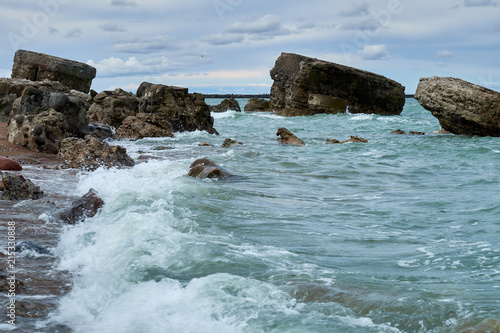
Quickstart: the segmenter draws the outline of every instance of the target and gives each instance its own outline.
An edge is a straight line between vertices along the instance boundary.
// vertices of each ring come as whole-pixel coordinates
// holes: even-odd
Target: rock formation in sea
[[[347,140],[343,141],[342,142],[336,139],[327,139],[325,143],[326,144],[336,144],[355,143],[368,143],[368,140],[365,139],[357,136],[349,136],[351,137]]]
[[[2,174],[3,194],[2,199],[13,200],[21,200],[34,199],[32,200],[40,199],[44,192],[40,190],[40,187],[32,183],[31,180],[25,178],[21,175],[14,174],[7,172],[3,172]]]
[[[95,190],[91,188],[85,195],[79,198],[72,202],[71,207],[65,210],[60,214],[60,218],[66,223],[70,224],[74,224],[81,221],[87,217],[91,217],[95,216],[100,208],[104,205],[104,201],[100,198]]]
[[[250,98],[244,108],[244,111],[263,112],[270,111],[270,104],[268,100],[252,97],[254,98]]]
[[[280,143],[285,144],[300,146],[304,146],[305,144],[302,140],[297,137],[291,132],[288,129],[284,128],[279,128],[276,134],[276,135],[280,137],[277,139]]]
[[[325,61],[290,53],[282,53],[270,73],[274,82],[271,89],[270,106],[271,110],[282,116],[292,116],[311,115],[321,113],[333,114],[345,112],[387,115],[398,115],[402,112],[405,101],[404,87],[397,82],[377,74]]]
[[[69,88],[87,93],[89,92],[92,82],[96,75],[96,68],[83,63],[58,57],[30,51],[22,50],[18,50],[15,54],[11,77],[14,79],[23,79],[33,81],[58,81]]]
[[[234,146],[243,145],[243,143],[235,140],[234,139],[226,138],[223,143],[222,146],[222,147],[227,148],[229,148]]]
[[[232,173],[224,169],[217,165],[212,161],[204,158],[195,160],[191,165],[189,170],[188,176],[201,179],[209,178],[212,179],[222,179],[227,178],[233,176]]]
[[[90,121],[105,124],[117,128],[122,124],[123,120],[138,113],[139,100],[135,94],[119,89],[112,91],[103,91],[99,93],[93,98],[93,102],[88,112]]]
[[[130,139],[134,140],[141,139],[145,137],[172,137],[174,136],[172,127],[170,123],[154,114],[137,113],[136,115],[130,116],[125,119],[117,130],[114,137],[117,139]]]
[[[65,164],[68,168],[72,168],[94,170],[100,167],[115,167],[134,166],[135,162],[128,156],[124,147],[118,146],[113,146],[94,137],[89,135],[88,135],[83,139],[72,137],[63,140],[58,154],[63,160]]]
[[[238,102],[235,98],[228,98],[223,100],[220,104],[216,105],[209,106],[210,111],[213,112],[225,112],[230,110],[238,112],[242,112],[240,106]]]
[[[423,107],[431,112],[433,116],[437,118],[443,129],[449,132],[456,134],[487,136],[500,137],[500,93],[471,83],[457,78],[445,77],[431,77],[429,78],[421,78],[416,91],[415,97]]]

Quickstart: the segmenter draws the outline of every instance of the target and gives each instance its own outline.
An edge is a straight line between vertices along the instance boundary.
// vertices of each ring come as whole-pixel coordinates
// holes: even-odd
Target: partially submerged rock
[[[268,100],[252,97],[254,98],[250,98],[244,108],[244,111],[261,112],[271,111],[270,110],[270,103]]]
[[[415,97],[423,107],[431,112],[433,116],[437,118],[443,129],[454,134],[489,136],[500,137],[500,93],[456,78],[446,77],[431,77],[429,78],[421,78],[416,92]]]
[[[170,123],[153,114],[138,113],[137,115],[127,117],[122,124],[117,130],[115,134],[115,139],[131,139],[135,140],[147,137],[172,137],[174,136],[172,127]]]
[[[241,110],[240,106],[238,102],[235,98],[231,97],[231,98],[224,99],[221,103],[217,105],[209,106],[211,112],[224,112],[232,110],[232,111],[241,112]]]
[[[355,143],[366,143],[369,141],[365,139],[357,136],[351,136],[348,140],[342,141],[342,142],[336,139],[327,139],[325,143],[328,144],[336,144]]]
[[[71,207],[62,213],[60,217],[63,221],[69,224],[74,224],[82,220],[86,217],[92,217],[96,215],[98,211],[104,204],[103,200],[98,196],[96,191],[92,187],[84,196],[72,202]]]
[[[44,192],[40,190],[40,187],[32,183],[29,179],[25,179],[22,175],[17,175],[6,172],[2,173],[3,193],[2,199],[10,200],[26,200],[30,199],[35,200],[40,199]]]
[[[212,179],[222,179],[227,178],[233,176],[230,172],[216,165],[212,160],[204,159],[198,159],[191,164],[190,169],[188,176],[201,179],[209,178]]]
[[[300,146],[304,146],[305,144],[302,140],[297,137],[291,132],[288,129],[284,128],[279,128],[276,134],[278,137],[279,135],[278,141],[283,144],[286,144]]]
[[[347,107],[350,113],[360,113],[390,115],[398,115],[402,112],[405,101],[404,88],[401,84],[377,74],[325,61],[289,53],[282,53],[270,73],[274,82],[271,89],[270,109],[280,115],[291,116],[311,115],[321,113],[333,114],[346,112]]]
[[[4,157],[0,156],[0,170],[11,171],[18,171],[22,170],[22,166],[17,162],[11,159]]]
[[[221,147],[228,148],[239,145],[243,145],[243,143],[229,138],[226,138],[223,143]]]
[[[61,148],[58,155],[63,159],[67,167],[72,168],[94,170],[100,167],[118,167],[131,166],[135,165],[133,159],[128,156],[124,147],[118,146],[112,146],[105,142],[103,142],[92,136],[89,135],[82,139],[72,137],[64,139],[61,144]]]

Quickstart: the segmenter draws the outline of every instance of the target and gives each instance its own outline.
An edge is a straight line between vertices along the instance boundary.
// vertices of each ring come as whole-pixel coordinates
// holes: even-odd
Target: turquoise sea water
[[[413,99],[408,98],[402,116],[347,114],[284,118],[270,113],[232,112],[214,114],[218,137],[201,132],[176,134],[175,138],[149,139],[121,143],[139,163],[134,168],[103,170],[79,174],[76,194],[83,194],[93,186],[105,202],[104,210],[84,223],[63,228],[56,252],[62,258],[55,269],[69,271],[73,277],[73,289],[61,299],[57,310],[37,325],[42,332],[60,324],[66,325],[74,332],[453,332],[499,332],[500,325],[500,139],[432,134],[440,129],[438,122]],[[239,176],[228,180],[202,180],[186,177],[190,163],[201,157],[208,158]],[[280,145],[276,140],[276,130],[284,126],[307,143],[304,147]],[[363,137],[370,142],[326,145],[326,139],[346,140],[352,135]],[[397,128],[407,131],[423,131],[427,135],[390,135]],[[231,148],[220,147],[226,137],[245,144]],[[215,147],[199,147],[201,141],[211,142]]]

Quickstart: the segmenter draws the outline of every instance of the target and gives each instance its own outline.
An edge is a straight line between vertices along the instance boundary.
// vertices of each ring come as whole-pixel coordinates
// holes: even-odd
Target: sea
[[[50,256],[27,250],[17,253],[18,278],[25,281],[27,291],[16,296],[28,315],[18,314],[15,327],[4,320],[0,323],[1,332],[149,333],[319,332],[500,332],[500,138],[441,134],[439,122],[415,100],[408,97],[401,116],[346,114],[284,117],[268,112],[235,112],[213,113],[218,136],[201,131],[178,133],[172,138],[147,138],[135,141],[109,141],[124,146],[137,163],[133,168],[87,170],[43,170],[27,165],[23,174],[44,189],[46,201],[22,202],[0,207],[4,219],[18,223],[17,234],[49,248]],[[97,215],[74,225],[65,225],[56,218],[59,207],[85,194],[92,187],[106,203]],[[192,162],[206,157],[235,175],[226,179],[199,179],[186,176]],[[275,132],[283,126],[305,142],[305,147],[279,144]],[[363,137],[368,143],[325,144],[327,139],[347,140],[352,136]],[[221,146],[226,137],[243,143],[226,149]],[[398,129],[426,133],[396,135],[390,133]],[[208,99],[208,104],[216,105],[222,100]],[[238,99],[242,110],[248,100]],[[200,146],[200,142],[209,142],[214,146]],[[3,292],[2,305],[8,301]]]

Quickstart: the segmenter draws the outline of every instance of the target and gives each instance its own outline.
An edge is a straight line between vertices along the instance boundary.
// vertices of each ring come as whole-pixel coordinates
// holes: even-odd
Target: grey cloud
[[[74,28],[67,32],[65,36],[63,37],[68,38],[79,38],[83,34],[82,30],[78,28]]]
[[[176,42],[171,38],[167,36],[158,36],[154,37],[142,38],[137,37],[131,38],[127,40],[119,42],[113,46],[113,52],[132,53],[138,53],[143,54],[160,51],[169,50],[177,50],[178,46]]]
[[[364,1],[362,2],[356,2],[352,3],[351,7],[348,9],[340,11],[339,13],[344,16],[357,16],[368,15],[369,13],[369,8],[370,6],[368,2]]]
[[[105,23],[100,25],[99,28],[104,31],[111,32],[124,32],[128,30],[124,27],[115,23],[109,22],[110,23]]]
[[[378,30],[381,26],[379,22],[372,18],[368,18],[364,19],[361,19],[349,21],[342,24],[341,27],[344,30],[371,31],[375,31]]]
[[[291,33],[289,30],[283,27],[280,20],[277,16],[271,15],[267,15],[262,17],[254,19],[250,21],[240,22],[235,23],[225,30],[226,32],[235,33],[240,33],[256,35],[261,35],[263,38],[268,37],[273,37],[279,35],[287,35]]]
[[[207,38],[206,41],[207,42],[212,45],[218,46],[219,45],[226,45],[235,43],[239,43],[243,42],[244,38],[244,35],[240,34],[214,34]]]
[[[59,30],[53,27],[49,27],[49,33],[52,35],[57,35],[59,34]]]
[[[112,0],[110,5],[123,7],[128,6],[135,6],[138,4],[135,1],[131,0]]]
[[[464,0],[464,6],[467,7],[494,7],[498,6],[498,2],[493,0]]]

